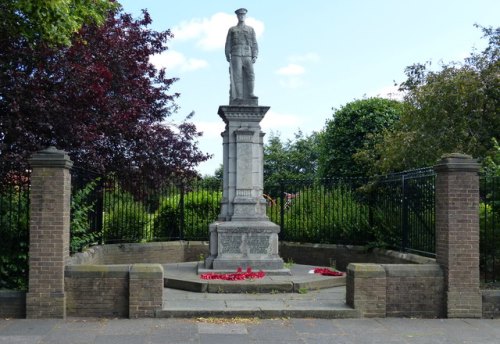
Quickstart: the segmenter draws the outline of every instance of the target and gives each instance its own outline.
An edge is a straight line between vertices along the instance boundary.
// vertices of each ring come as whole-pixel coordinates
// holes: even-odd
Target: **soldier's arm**
[[[251,33],[252,41],[252,61],[255,62],[258,56],[258,46],[256,38],[255,32],[252,27],[252,35]]]
[[[226,39],[225,47],[225,51],[226,59],[229,63],[231,59],[231,34],[232,32],[231,27],[228,31]]]

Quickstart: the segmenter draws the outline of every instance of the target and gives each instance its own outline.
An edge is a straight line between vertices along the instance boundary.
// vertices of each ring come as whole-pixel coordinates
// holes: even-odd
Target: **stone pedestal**
[[[225,130],[222,134],[223,140],[223,197],[218,221],[210,225],[210,255],[205,262],[205,268],[209,269],[233,271],[240,267],[244,268],[251,267],[255,270],[283,270],[283,262],[278,253],[278,234],[280,230],[279,226],[271,222],[266,215],[266,202],[263,196],[263,135],[259,124],[270,107],[247,105],[231,105],[229,106],[220,106],[218,113],[226,125]]]

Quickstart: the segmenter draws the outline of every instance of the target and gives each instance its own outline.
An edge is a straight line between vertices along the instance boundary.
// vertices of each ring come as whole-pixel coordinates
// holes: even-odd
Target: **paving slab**
[[[302,293],[283,293],[279,292],[265,293],[201,293],[168,288],[164,289],[163,309],[156,312],[156,317],[176,318],[197,317],[257,317],[262,318],[285,317],[294,317],[303,318],[308,317],[329,319],[334,318],[358,318],[360,313],[345,304],[345,286],[338,287],[306,291]]]
[[[432,344],[456,343],[500,343],[500,319],[396,319],[392,318],[378,319],[349,319],[275,318],[271,319],[235,318],[222,319],[206,317],[194,319],[117,319],[69,318],[65,320],[12,320],[0,319],[0,344],[88,343],[123,344],[217,343],[275,343],[342,343],[346,344],[373,343]]]

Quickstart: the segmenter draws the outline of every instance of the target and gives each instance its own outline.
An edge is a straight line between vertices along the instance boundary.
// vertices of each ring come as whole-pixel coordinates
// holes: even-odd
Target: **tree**
[[[3,172],[25,168],[26,158],[33,152],[50,145],[66,150],[78,165],[103,172],[115,172],[120,176],[139,174],[154,179],[158,176],[179,176],[194,173],[194,167],[209,157],[198,150],[196,139],[199,135],[189,116],[180,125],[166,124],[166,120],[176,109],[175,99],[179,94],[168,94],[169,88],[177,79],[166,77],[165,70],[157,70],[149,61],[150,56],[167,50],[166,44],[171,35],[170,31],[158,32],[147,28],[152,21],[146,10],[142,18],[135,20],[129,15],[118,9],[111,13],[103,25],[85,25],[73,39],[71,46],[60,48],[24,44],[10,46],[0,56],[2,65],[7,69],[0,77],[0,163]],[[21,66],[15,63],[20,59],[24,62]]]
[[[0,11],[2,14],[2,20],[0,24],[0,31],[4,37],[11,36],[9,37],[28,42],[31,44],[39,44],[43,42],[50,45],[69,45],[72,37],[84,24],[89,24],[94,23],[100,25],[105,21],[109,11],[117,7],[118,4],[110,0],[0,0]]]
[[[379,157],[373,154],[373,146],[382,139],[382,132],[390,129],[399,118],[402,110],[402,105],[399,101],[380,98],[368,98],[351,102],[334,111],[333,119],[328,121],[320,139],[319,148],[319,175],[323,178],[329,178],[339,176],[366,176],[372,173],[374,163]]]
[[[416,64],[405,69],[408,79],[401,84],[401,90],[405,91],[405,109],[400,121],[393,132],[387,132],[383,141],[377,148],[378,153],[385,158],[378,162],[380,171],[393,171],[432,165],[445,153],[458,152],[466,153],[482,159],[492,147],[492,138],[498,138],[500,130],[500,29],[482,28],[485,36],[489,39],[488,47],[481,53],[474,52],[462,63],[444,63],[439,71],[428,71],[429,64]]]
[[[264,147],[264,181],[267,186],[276,185],[283,180],[313,179],[316,177],[318,153],[318,134],[314,132],[310,135],[306,136],[299,130],[295,135],[294,140],[289,140],[282,142],[280,136],[272,133],[268,142]]]

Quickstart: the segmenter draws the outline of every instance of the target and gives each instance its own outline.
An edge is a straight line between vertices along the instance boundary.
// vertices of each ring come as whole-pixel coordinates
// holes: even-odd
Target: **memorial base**
[[[279,256],[278,249],[278,234],[280,230],[279,226],[269,221],[230,221],[228,222],[215,222],[209,226],[210,236],[210,255],[205,261],[205,268],[214,271],[218,271],[233,272],[240,267],[244,270],[250,267],[254,270],[273,271],[283,270],[280,274],[289,274],[289,270],[285,269],[283,261]]]

